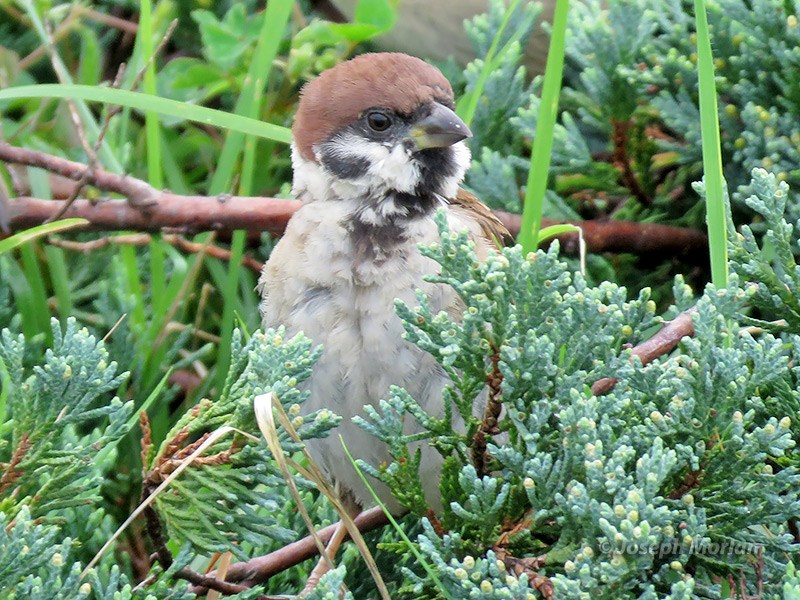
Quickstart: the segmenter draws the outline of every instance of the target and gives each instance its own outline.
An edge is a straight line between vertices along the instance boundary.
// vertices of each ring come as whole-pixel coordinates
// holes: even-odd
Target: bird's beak
[[[441,104],[434,102],[432,111],[425,117],[415,123],[410,129],[410,137],[415,143],[418,150],[446,147],[472,136],[472,133],[466,123],[451,110]]]

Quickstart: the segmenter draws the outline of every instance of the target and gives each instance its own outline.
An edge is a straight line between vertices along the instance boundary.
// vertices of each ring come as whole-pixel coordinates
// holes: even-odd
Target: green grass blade
[[[486,80],[493,68],[494,58],[501,38],[507,26],[511,16],[519,4],[521,0],[512,0],[506,11],[502,22],[496,34],[493,39],[486,56],[474,90],[470,93],[464,96],[460,101],[456,111],[468,126],[470,125],[477,109],[478,103],[483,92]]]
[[[0,271],[3,275],[4,280],[10,286],[15,304],[22,321],[22,332],[26,338],[31,338],[37,335],[40,331],[30,284],[18,262],[8,256],[0,255]]]
[[[125,276],[128,291],[134,298],[135,303],[131,315],[131,321],[136,326],[142,326],[145,322],[145,314],[144,297],[136,257],[136,248],[131,245],[121,245],[119,249],[119,256]]]
[[[712,281],[717,289],[726,288],[728,283],[728,252],[727,248],[726,215],[727,210],[724,192],[725,185],[723,176],[720,140],[719,121],[713,59],[704,0],[695,0],[695,12],[697,35],[699,95],[702,141],[702,151],[704,172],[708,231]]]
[[[19,86],[0,90],[0,100],[27,98],[69,98],[120,105],[143,111],[150,110],[171,116],[257,136],[288,144],[291,140],[290,129],[280,126],[210,108],[192,105],[174,100],[126,90],[89,86],[53,84],[41,84],[39,85]]]
[[[45,250],[49,270],[58,305],[58,312],[61,319],[66,319],[73,311],[73,306],[66,263],[63,250],[58,247],[50,245],[46,245]]]
[[[258,118],[264,92],[268,84],[271,68],[290,16],[293,4],[292,0],[272,0],[267,5],[253,60],[249,66],[247,79],[235,108],[236,114],[253,118]],[[224,298],[221,328],[221,341],[218,347],[217,366],[217,385],[221,390],[230,364],[230,346],[236,311],[239,307],[238,282],[241,270],[241,261],[247,236],[244,231],[235,231],[231,242],[231,253],[225,285],[221,290]],[[244,136],[236,132],[228,132],[219,162],[210,187],[211,194],[225,192],[230,184],[236,163],[246,140],[242,173],[239,189],[239,194],[248,195],[252,192],[252,184],[255,162],[256,140],[251,136]]]
[[[268,80],[271,66],[276,54],[290,15],[293,2],[289,0],[273,0],[267,4],[259,37],[254,56],[248,70],[248,75],[234,110],[234,114],[255,119],[258,115],[264,88]],[[228,191],[245,137],[239,132],[228,132],[218,164],[210,186],[210,194],[216,194]]]
[[[31,290],[31,300],[36,318],[38,330],[46,335],[50,344],[52,333],[49,326],[50,310],[48,305],[46,289],[43,276],[36,253],[36,249],[37,243],[35,241],[23,245],[19,248],[22,260],[23,269]]]
[[[78,226],[90,223],[86,219],[78,218],[70,218],[54,222],[37,226],[20,232],[0,241],[0,254],[7,252],[19,246],[42,236],[66,230]]]
[[[536,251],[550,166],[554,129],[556,120],[563,70],[568,7],[568,0],[557,0],[547,61],[541,100],[528,177],[521,229],[518,239],[525,253]]]
[[[50,46],[50,40],[40,16],[32,0],[20,0],[24,9],[43,45]],[[88,106],[80,98],[76,97],[75,107],[86,131],[93,139],[97,139],[100,129]],[[123,167],[105,139],[99,150],[99,156],[103,165],[110,171],[118,173],[123,173]],[[72,84],[73,80],[66,66],[54,47],[53,50],[53,66],[60,81],[67,85]],[[100,89],[93,86],[80,86],[92,89]]]
[[[538,236],[537,243],[540,244],[548,239],[565,233],[576,232],[580,231],[580,227],[570,224],[560,224],[556,225],[553,225],[540,230]]]
[[[160,136],[158,114],[153,111],[145,111],[146,150],[147,154],[148,174],[149,183],[157,189],[163,188],[163,174],[161,158]],[[140,9],[139,28],[136,42],[140,44],[143,60],[149,61],[154,52],[152,17],[152,8],[150,0],[141,0]],[[151,61],[146,68],[143,82],[145,94],[156,95],[155,62]]]
[[[431,578],[439,592],[448,600],[452,600],[452,597],[439,579],[433,566],[426,561],[393,517],[374,491],[353,458],[342,436],[340,435],[340,440],[347,456],[362,481],[376,502],[384,512],[394,528],[406,544],[411,552]]]

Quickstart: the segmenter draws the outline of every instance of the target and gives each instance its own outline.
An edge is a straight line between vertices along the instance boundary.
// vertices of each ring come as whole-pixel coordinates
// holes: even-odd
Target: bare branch
[[[662,329],[649,339],[633,348],[632,357],[638,357],[644,366],[656,358],[673,350],[684,336],[691,336],[695,333],[692,319],[692,315],[697,312],[697,308],[693,307],[681,313],[674,319],[666,323]],[[619,380],[612,378],[604,378],[594,383],[591,390],[594,395],[602,395],[611,391]]]
[[[310,535],[300,540],[264,556],[254,558],[246,562],[234,563],[229,567],[226,579],[230,582],[234,582],[246,587],[251,587],[265,582],[274,575],[317,555],[318,551],[314,540]],[[360,532],[365,533],[384,526],[388,523],[388,519],[380,507],[374,507],[359,514],[354,521]],[[324,544],[328,542],[336,528],[336,523],[317,532]],[[197,594],[205,593],[206,589],[201,586],[190,587],[190,592]],[[213,577],[217,574],[213,572],[208,575]]]
[[[127,197],[135,206],[148,206],[148,211],[135,210],[117,200],[97,204],[86,200],[78,200],[63,213],[64,217],[81,217],[91,221],[87,229],[105,231],[118,230],[158,231],[164,227],[183,232],[249,230],[281,234],[293,212],[301,205],[300,201],[260,197],[186,196],[158,191],[145,182],[130,176],[118,175],[99,169],[89,177],[88,183],[102,190],[115,192]],[[655,224],[620,221],[575,221],[569,222],[581,228],[589,252],[626,252],[657,257],[676,256],[690,262],[707,261],[707,236],[698,230]],[[33,150],[15,147],[0,141],[0,161],[39,167],[79,182],[86,171],[85,165]],[[63,203],[22,197],[11,202],[10,229],[14,231],[41,224],[63,207]],[[500,211],[494,211],[513,234],[519,233],[522,216]],[[575,232],[556,236],[566,253],[578,253],[578,237]],[[543,227],[564,222],[544,219]]]
[[[77,181],[83,178],[87,165],[32,150],[13,146],[0,141],[0,161],[16,164],[38,167]],[[87,180],[90,184],[103,190],[115,192],[127,197],[131,202],[137,205],[146,205],[153,202],[159,193],[144,181],[123,175],[118,175],[98,168]]]
[[[138,246],[147,245],[154,239],[150,234],[124,234],[100,238],[84,242],[52,238],[48,239],[50,244],[69,250],[87,253],[97,249],[113,245],[134,245]],[[164,233],[161,239],[187,253],[198,253],[202,252],[212,257],[225,261],[230,261],[232,255],[229,250],[213,245],[207,245],[191,241],[182,236]],[[241,259],[241,264],[256,273],[260,273],[264,264],[250,256],[244,255]]]

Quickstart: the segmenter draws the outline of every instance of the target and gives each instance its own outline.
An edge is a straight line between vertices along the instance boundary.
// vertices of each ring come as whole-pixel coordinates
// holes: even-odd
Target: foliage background
[[[459,457],[470,444],[444,423],[425,422],[451,457],[442,488],[452,505],[441,518],[450,535],[441,539],[415,514],[401,524],[441,578],[434,582],[391,530],[370,536],[383,575],[398,598],[525,598],[546,594],[539,576],[553,582],[558,598],[667,598],[800,597],[795,570],[799,508],[797,485],[799,309],[795,229],[798,211],[798,5],[790,0],[721,0],[708,6],[717,70],[724,169],[731,196],[732,284],[727,292],[704,288],[709,274],[703,257],[592,255],[582,276],[573,258],[560,263],[554,247],[531,262],[514,249],[476,270],[464,242],[443,231],[443,280],[459,288],[472,312],[462,325],[429,318],[419,329],[413,309],[400,307],[411,340],[437,355],[460,381],[452,396],[455,410],[484,384],[488,345],[500,354],[510,444],[493,452],[498,473],[484,476]],[[254,394],[275,390],[303,436],[321,435],[336,422],[332,414],[304,415],[300,387],[316,355],[307,339],[284,340],[280,332],[259,333],[255,275],[234,261],[184,254],[157,236],[145,247],[114,245],[80,254],[40,240],[0,256],[0,380],[2,553],[0,575],[14,598],[192,597],[175,573],[188,564],[201,571],[212,551],[232,550],[240,559],[267,553],[303,532],[303,525],[265,447],[231,435],[220,440],[155,503],[176,560],[170,568],[151,567],[144,522],[138,520],[85,580],[79,572],[140,501],[142,482],[156,486],[204,435],[224,424],[257,433],[250,405]],[[370,39],[393,23],[388,3],[364,2],[360,23],[345,27],[320,20],[306,3],[220,3],[160,2],[0,2],[0,87],[61,81],[106,86],[126,61],[121,87],[129,88],[175,17],[179,26],[143,78],[142,90],[289,126],[301,82],[370,45]],[[571,5],[566,72],[545,215],[565,219],[632,220],[704,229],[704,202],[691,184],[702,177],[693,12],[687,1],[610,0],[606,14],[598,1]],[[529,80],[519,64],[521,46],[539,10],[520,2],[503,28],[507,7],[497,0],[467,27],[479,58],[468,66],[440,64],[461,98],[476,98],[468,186],[493,207],[519,212],[539,104],[540,79]],[[180,193],[287,195],[290,169],[287,146],[272,140],[239,136],[205,125],[124,109],[111,120],[100,158],[105,168],[125,172]],[[29,98],[0,103],[3,138],[13,143],[86,163],[87,155],[65,102]],[[676,353],[642,370],[631,367],[624,349],[651,336],[656,324],[697,302],[696,340],[684,341]],[[684,546],[660,558],[605,551],[603,543],[660,545],[678,533],[710,541],[751,543],[764,548],[763,565],[755,555],[708,556]],[[355,551],[348,549],[318,597],[333,597],[343,577],[356,599],[376,593]],[[376,435],[396,440],[393,416],[427,419],[399,389],[369,420]],[[58,183],[38,169],[1,170],[4,190],[22,186],[38,197],[56,195]],[[197,237],[265,261],[273,240],[236,234],[229,239]],[[336,519],[331,507],[301,478],[302,499],[322,526]],[[305,566],[271,578],[267,593],[290,593],[303,583]],[[414,472],[396,467],[384,474],[414,507]],[[497,560],[500,549],[516,558],[549,557],[519,577]],[[627,384],[600,399],[592,396],[586,384],[612,374]],[[82,112],[86,129],[107,110],[94,103]],[[494,39],[500,49],[486,78],[481,77]],[[149,413],[145,448],[135,412]],[[396,445],[398,465],[414,464],[404,444]],[[110,23],[102,14],[140,25],[137,31]],[[48,23],[54,33],[53,57],[39,50],[48,41]],[[76,233],[57,236],[85,242],[98,236]],[[497,546],[502,533],[513,532],[509,546]]]

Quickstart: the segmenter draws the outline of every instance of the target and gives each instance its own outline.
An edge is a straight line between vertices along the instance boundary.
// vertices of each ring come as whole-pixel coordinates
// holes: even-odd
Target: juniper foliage
[[[452,379],[443,419],[427,413],[400,387],[367,412],[360,425],[391,447],[394,463],[362,467],[389,485],[413,514],[404,522],[423,561],[438,575],[435,581],[406,546],[386,531],[378,560],[397,598],[504,599],[508,598],[713,599],[732,597],[731,581],[772,600],[800,599],[799,548],[800,330],[796,229],[800,224],[797,184],[797,66],[798,6],[794,0],[718,0],[709,11],[717,66],[726,179],[733,184],[736,222],[760,220],[731,233],[732,282],[727,290],[706,289],[699,297],[678,277],[670,293],[675,304],[660,317],[649,289],[635,291],[576,272],[559,255],[557,246],[526,257],[515,247],[480,263],[463,233],[448,231],[440,215],[441,244],[422,249],[442,266],[433,281],[453,286],[465,302],[463,319],[433,314],[421,295],[418,306],[397,305],[409,341],[435,356]],[[131,345],[152,343],[159,314],[123,324],[108,346],[72,321],[52,324],[53,348],[41,359],[42,336],[20,337],[20,318],[4,308],[7,282],[0,279],[0,323],[9,327],[0,340],[0,513],[0,585],[10,598],[191,599],[187,583],[175,576],[182,567],[201,569],[212,552],[230,551],[242,559],[276,549],[303,529],[265,445],[230,430],[181,473],[153,503],[167,539],[181,549],[169,567],[154,566],[144,586],[133,590],[131,565],[107,555],[81,579],[83,568],[117,525],[101,486],[130,427],[133,405],[114,397],[123,381],[111,356],[133,368],[138,403],[155,385],[161,366],[130,364]],[[701,225],[702,204],[689,186],[701,174],[691,5],[681,0],[608,0],[606,13],[598,1],[571,4],[564,111],[556,128],[547,214],[552,217],[631,217]],[[319,351],[303,336],[286,341],[281,330],[234,336],[231,367],[223,389],[190,408],[157,444],[144,444],[145,490],[152,491],[212,433],[223,426],[258,435],[250,405],[255,395],[274,390],[304,438],[326,435],[338,420],[328,411],[303,416],[303,384]],[[474,118],[475,153],[467,184],[496,207],[517,210],[528,163],[526,153],[535,130],[540,80],[529,83],[517,63],[538,10],[523,6],[503,35]],[[630,359],[630,347],[650,337],[665,320],[696,304],[695,335],[647,366]],[[427,519],[416,454],[408,447],[426,438],[444,455],[442,537]],[[480,58],[455,78],[459,94],[475,90],[486,55],[502,24],[503,2],[492,0],[488,16],[475,19],[467,30]],[[335,598],[344,580],[356,599],[373,593],[351,551],[310,597]],[[489,427],[487,454],[473,452],[482,424],[470,407],[489,379],[502,410],[497,431]],[[132,307],[121,281],[84,275],[87,294],[111,315]],[[299,476],[302,499],[323,525],[334,513]],[[186,335],[159,348],[152,361],[180,365],[177,352],[188,348]],[[610,394],[593,396],[590,385],[607,376],[619,380]],[[271,579],[268,592],[298,588],[295,575]],[[403,436],[403,420],[418,421],[422,434]],[[281,431],[281,442],[289,454],[298,447]],[[232,597],[243,600],[266,592],[256,588]],[[464,431],[451,426],[456,411],[465,419]],[[179,360],[190,362],[206,350],[197,348]],[[2,262],[7,279],[23,276]]]

